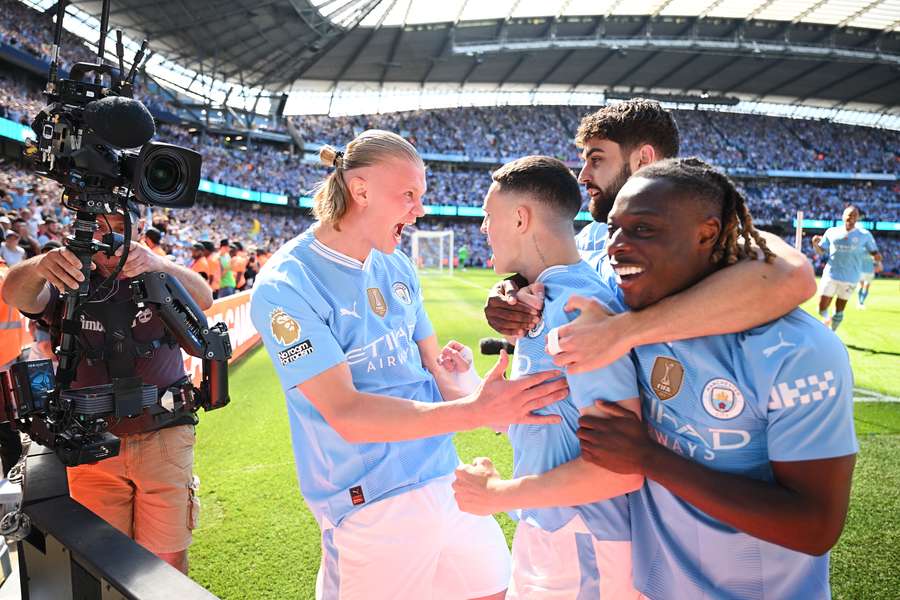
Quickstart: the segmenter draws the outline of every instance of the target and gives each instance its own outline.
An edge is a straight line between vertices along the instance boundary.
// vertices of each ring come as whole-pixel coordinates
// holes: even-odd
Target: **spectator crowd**
[[[864,220],[900,221],[900,184],[862,182],[827,184],[760,176],[760,170],[900,173],[900,132],[811,121],[708,111],[676,111],[684,155],[695,155],[736,173],[758,224],[788,230],[798,209],[809,219],[834,219],[849,202],[859,206]],[[478,207],[491,180],[488,166],[473,165],[473,160],[499,164],[510,158],[528,154],[549,154],[576,166],[580,160],[572,139],[581,117],[593,108],[566,106],[474,107],[343,117],[319,116],[292,116],[292,125],[307,144],[342,145],[367,128],[389,129],[407,137],[425,155],[444,155],[429,161],[426,203]],[[260,141],[248,133],[211,133],[198,126],[161,125],[156,139],[194,148],[203,155],[202,177],[218,183],[291,196],[308,196],[327,173],[325,168],[305,159],[288,144]],[[152,213],[153,226],[160,234],[160,249],[185,265],[194,261],[195,243],[228,241],[265,254],[310,224],[306,211],[278,207],[237,205],[208,199],[189,210]],[[18,255],[29,256],[66,235],[71,218],[59,203],[60,187],[10,163],[0,165],[0,225],[4,260],[16,261]],[[50,54],[53,27],[51,14],[36,11],[15,0],[0,0],[0,43],[45,61]],[[27,125],[44,104],[41,94],[42,81],[12,67],[0,65],[0,116]],[[466,245],[471,265],[486,265],[490,253],[474,219],[427,219],[419,220],[420,229],[454,228],[457,246]],[[65,31],[61,53],[64,69],[80,60],[96,60],[83,40]],[[880,236],[887,262],[885,270],[897,270],[896,239]],[[159,106],[164,99],[154,96],[150,104]]]

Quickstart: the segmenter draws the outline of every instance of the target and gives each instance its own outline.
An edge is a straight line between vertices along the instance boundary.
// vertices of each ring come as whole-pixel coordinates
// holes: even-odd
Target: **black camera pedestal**
[[[69,497],[65,468],[52,451],[32,442],[27,461],[25,494],[22,501],[22,511],[32,520],[31,532],[25,540],[18,542],[19,573],[23,600],[121,600],[173,600],[210,600],[215,596],[95,515]]]

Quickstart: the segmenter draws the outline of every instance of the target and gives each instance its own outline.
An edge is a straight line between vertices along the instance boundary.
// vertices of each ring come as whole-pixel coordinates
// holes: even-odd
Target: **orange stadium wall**
[[[213,306],[205,312],[211,324],[222,320],[228,327],[233,354],[229,364],[234,363],[260,342],[260,337],[253,326],[250,316],[250,290],[224,298],[215,300]],[[5,369],[18,358],[22,349],[33,342],[33,338],[28,328],[28,320],[15,309],[7,305],[0,298],[0,368]],[[186,371],[190,374],[195,386],[199,385],[202,373],[202,359],[183,353]],[[0,272],[0,287],[5,271]]]
[[[261,339],[250,318],[250,303],[251,291],[247,290],[225,298],[215,300],[213,306],[205,312],[211,324],[221,321],[227,325],[233,353],[229,365],[234,363],[259,343]],[[195,386],[199,385],[202,372],[202,359],[190,356],[183,352],[186,372],[191,375]]]

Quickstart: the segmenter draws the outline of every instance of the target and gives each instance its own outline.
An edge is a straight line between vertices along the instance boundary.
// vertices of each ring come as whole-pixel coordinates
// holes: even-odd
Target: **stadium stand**
[[[315,148],[324,143],[340,145],[367,127],[394,130],[412,141],[429,162],[427,204],[480,207],[491,169],[509,158],[525,154],[548,154],[578,166],[578,153],[571,140],[580,118],[592,108],[573,106],[512,106],[489,108],[473,107],[355,116],[291,116],[291,124],[306,143],[306,157],[289,143],[254,139],[252,132],[204,130],[203,123],[160,124],[157,139],[195,148],[203,154],[203,177],[214,183],[293,197],[308,197],[327,171],[310,159]],[[776,231],[790,230],[797,210],[803,210],[805,219],[835,219],[849,202],[860,207],[864,220],[895,221],[900,213],[900,184],[895,177],[855,181],[859,173],[900,174],[900,132],[822,122],[699,110],[676,113],[682,138],[682,155],[697,155],[724,168],[740,180],[757,222]],[[199,239],[240,241],[247,247],[275,248],[311,223],[306,210],[218,201],[207,195],[194,209],[166,215],[154,214],[155,224],[165,223],[163,247],[179,261],[190,262],[190,242]],[[8,163],[0,169],[0,205],[12,221],[28,208],[37,224],[48,215],[59,220],[64,235],[68,219],[58,205],[58,187]],[[13,0],[0,0],[0,48],[20,50],[39,60],[47,60],[52,32],[49,17]],[[0,117],[25,125],[42,106],[41,77],[0,60]],[[457,244],[469,247],[471,265],[486,265],[490,254],[478,229],[477,219],[428,218],[418,222],[421,229],[455,228]],[[178,112],[153,85],[140,85],[138,95],[158,116]],[[81,39],[66,31],[62,52],[64,66],[93,57]],[[896,239],[880,234],[887,274],[900,270]],[[815,176],[822,173],[839,174],[826,181]],[[797,172],[772,177],[772,171]],[[811,248],[805,247],[808,256],[817,259]]]

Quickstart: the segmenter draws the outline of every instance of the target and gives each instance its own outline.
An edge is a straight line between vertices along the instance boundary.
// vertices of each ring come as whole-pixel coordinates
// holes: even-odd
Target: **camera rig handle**
[[[203,359],[201,387],[193,390],[195,396],[194,409],[201,408],[208,411],[225,406],[230,400],[228,392],[227,367],[232,351],[226,325],[221,322],[209,327],[206,316],[178,279],[162,272],[149,272],[136,277],[130,284],[134,300],[139,306],[149,303],[157,307],[158,313],[166,327],[175,338],[181,348],[191,355]]]

